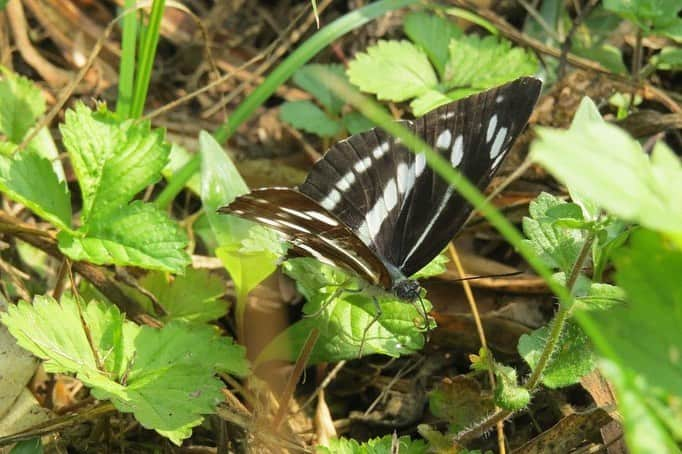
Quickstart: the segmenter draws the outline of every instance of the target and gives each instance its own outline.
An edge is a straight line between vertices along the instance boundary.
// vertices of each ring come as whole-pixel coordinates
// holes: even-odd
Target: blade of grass
[[[136,43],[138,23],[138,17],[136,9],[136,0],[125,0],[124,10],[125,17],[122,20],[122,46],[121,61],[119,71],[119,76],[118,95],[116,109],[117,113],[123,118],[129,118],[131,113],[135,71]]]
[[[224,143],[232,136],[238,127],[246,121],[267,98],[297,70],[328,45],[345,34],[390,11],[398,9],[416,2],[418,0],[382,0],[353,11],[343,16],[321,29],[299,47],[276,68],[237,108],[223,125],[214,132],[214,136],[219,143]],[[191,176],[198,172],[200,166],[199,156],[197,154],[169,179],[167,185],[154,202],[157,207],[164,208],[177,196]]]
[[[158,43],[160,30],[160,24],[162,19],[165,6],[165,0],[153,0],[152,7],[146,31],[142,36],[141,47],[137,76],[136,78],[132,102],[131,117],[136,119],[142,115],[147,94]]]

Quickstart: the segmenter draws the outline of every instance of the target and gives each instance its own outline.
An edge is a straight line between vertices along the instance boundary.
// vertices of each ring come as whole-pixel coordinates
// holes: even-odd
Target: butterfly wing
[[[254,190],[237,198],[230,204],[218,210],[223,214],[233,214],[260,223],[278,232],[282,238],[290,243],[292,252],[299,255],[312,257],[324,263],[349,269],[370,283],[388,288],[391,284],[391,278],[384,265],[370,249],[345,225],[333,214],[326,210],[318,203],[299,191],[289,188],[280,188],[275,187]]]
[[[352,229],[358,236],[383,262],[394,280],[402,276],[410,276],[427,264],[443,249],[461,227],[472,209],[463,198],[427,166],[423,155],[414,155],[403,145],[378,128],[352,137],[335,145],[314,166],[305,182],[299,189]],[[482,189],[487,185],[511,146],[526,124],[540,92],[541,82],[533,78],[522,78],[510,83],[443,106],[412,122],[404,122],[407,127],[431,146],[472,182]]]

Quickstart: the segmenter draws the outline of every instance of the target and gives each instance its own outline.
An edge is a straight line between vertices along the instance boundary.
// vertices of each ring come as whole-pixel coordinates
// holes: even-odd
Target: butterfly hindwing
[[[370,249],[342,222],[306,195],[294,189],[273,187],[255,190],[239,197],[218,211],[225,214],[233,214],[262,224],[278,232],[282,238],[290,243],[292,251],[299,255],[312,257],[324,263],[349,269],[370,283],[387,287],[391,285],[390,277],[384,265]]]

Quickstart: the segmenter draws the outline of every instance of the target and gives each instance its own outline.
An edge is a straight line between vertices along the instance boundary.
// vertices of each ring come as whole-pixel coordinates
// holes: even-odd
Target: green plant
[[[463,35],[462,31],[446,19],[425,13],[412,13],[405,18],[404,32],[412,41],[380,41],[355,57],[349,64],[347,73],[351,82],[365,92],[375,94],[379,100],[401,101],[412,100],[410,104],[413,114],[420,116],[438,106],[514,79],[524,75],[533,74],[537,69],[537,62],[531,54],[519,48],[512,48],[510,43],[494,36],[480,37],[473,35]]]
[[[296,128],[312,133],[324,138],[331,138],[339,136],[343,131],[353,134],[369,130],[373,125],[358,112],[343,112],[344,101],[336,96],[332,91],[317,82],[315,78],[310,77],[310,72],[321,66],[325,67],[339,77],[344,77],[345,73],[341,65],[321,65],[311,64],[301,68],[293,75],[292,80],[297,86],[311,94],[323,106],[323,110],[311,101],[287,101],[280,106],[280,118],[285,122]]]

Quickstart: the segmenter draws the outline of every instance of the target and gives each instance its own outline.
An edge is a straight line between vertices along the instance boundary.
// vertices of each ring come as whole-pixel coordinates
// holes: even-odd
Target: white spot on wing
[[[328,225],[333,226],[337,226],[338,222],[334,219],[322,213],[314,211],[307,211],[306,213],[310,218],[315,219]]]
[[[408,185],[409,171],[407,164],[401,162],[397,167],[397,178],[396,176],[398,191],[401,195],[406,193],[409,189]]]
[[[378,234],[384,221],[387,219],[390,212],[397,204],[397,189],[395,180],[391,179],[385,187],[381,198],[377,200],[373,206],[367,214],[365,219],[358,229],[361,238],[366,244],[370,244]]]
[[[497,114],[494,114],[489,121],[489,122],[486,134],[486,142],[490,142],[493,136],[497,126]]]
[[[311,220],[312,218],[308,216],[304,213],[290,208],[285,207],[281,207],[282,211],[296,217],[301,218],[307,220]]]
[[[503,95],[499,95],[497,96],[495,101],[499,104],[500,103],[504,100],[504,96]]]
[[[280,220],[279,223],[292,229],[300,232],[307,233],[307,234],[311,233],[309,230],[297,224],[290,222],[282,220]]]
[[[444,114],[442,114],[440,118],[444,120],[450,119],[450,118],[454,117],[456,112],[455,111],[451,111]]]
[[[423,172],[426,166],[426,161],[424,153],[420,153],[416,155],[415,162],[415,173],[418,178]]]
[[[279,221],[263,217],[255,217],[256,220],[261,223],[272,226],[276,227],[280,227],[280,225]]]
[[[460,134],[455,140],[452,147],[450,159],[453,167],[457,167],[461,162],[463,158],[463,135]]]
[[[344,192],[348,190],[352,184],[356,181],[356,177],[354,173],[352,171],[348,171],[336,184],[336,186],[340,191]]]
[[[437,139],[435,144],[436,148],[444,150],[449,148],[452,140],[452,135],[449,129],[446,129],[440,133]]]
[[[321,201],[321,205],[327,210],[330,211],[334,209],[341,199],[341,195],[339,191],[335,189],[331,189],[333,190]]]
[[[365,158],[357,162],[353,167],[356,172],[361,174],[368,170],[371,165],[371,158],[369,157],[365,157]]]
[[[501,127],[496,135],[490,151],[490,158],[495,159],[499,155],[502,150],[502,146],[506,138],[507,131],[507,127]]]
[[[389,148],[389,142],[385,142],[374,148],[372,152],[372,154],[375,159],[379,159],[387,152]]]

